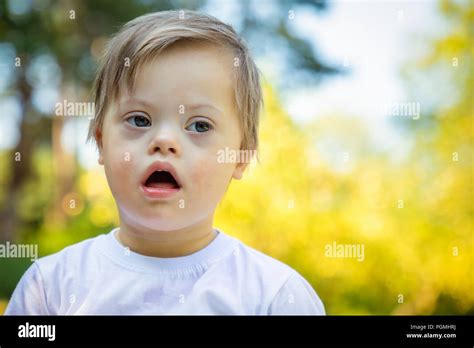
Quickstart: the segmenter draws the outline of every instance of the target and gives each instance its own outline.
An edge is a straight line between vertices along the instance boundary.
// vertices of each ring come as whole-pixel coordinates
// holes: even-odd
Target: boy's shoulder
[[[68,246],[52,254],[39,258],[35,262],[42,274],[47,273],[55,273],[59,275],[65,270],[71,271],[71,270],[78,270],[78,265],[90,264],[97,261],[97,259],[94,254],[97,253],[97,243],[103,239],[106,236],[102,234]]]
[[[301,276],[296,270],[284,263],[248,245],[236,238],[230,237],[236,240],[233,250],[232,255],[228,257],[231,261],[230,262],[235,264],[237,268],[242,270],[246,279],[250,281],[252,280],[267,286],[274,286],[274,291],[278,291],[292,276],[297,277]]]
[[[237,242],[235,247],[233,253],[235,257],[241,257],[242,261],[246,262],[252,265],[255,269],[273,274],[276,272],[282,273],[288,276],[295,272],[291,267],[284,263],[252,247],[237,239]]]
[[[234,248],[233,262],[238,263],[234,268],[240,271],[235,279],[229,279],[229,282],[244,292],[242,293],[252,294],[254,299],[258,299],[252,304],[251,308],[263,308],[265,313],[278,314],[324,314],[325,312],[322,302],[308,281],[296,270],[284,263],[274,258],[239,241]],[[252,299],[246,300],[252,302]]]

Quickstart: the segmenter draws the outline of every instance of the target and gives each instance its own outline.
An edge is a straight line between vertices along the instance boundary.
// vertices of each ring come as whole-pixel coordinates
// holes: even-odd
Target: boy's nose
[[[172,153],[179,156],[181,154],[181,150],[175,135],[174,135],[169,132],[162,132],[156,135],[150,143],[148,151],[150,155],[152,155],[158,152],[162,154]]]

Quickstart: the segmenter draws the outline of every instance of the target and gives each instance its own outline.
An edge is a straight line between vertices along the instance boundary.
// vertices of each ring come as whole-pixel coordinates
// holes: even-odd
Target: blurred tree
[[[407,63],[407,87],[414,90],[413,98],[423,104],[423,114],[419,120],[400,119],[404,138],[414,144],[405,158],[393,160],[390,154],[374,149],[369,140],[370,125],[348,115],[327,115],[302,128],[292,122],[270,86],[265,87],[266,114],[262,121],[261,140],[261,164],[250,170],[243,181],[233,182],[217,214],[217,224],[225,230],[231,231],[250,245],[292,265],[308,279],[322,298],[329,314],[470,314],[474,313],[473,268],[473,179],[474,53],[473,30],[474,10],[471,2],[457,2],[441,1],[440,10],[451,22],[452,30],[442,37],[432,38],[431,52],[418,63],[412,57]],[[428,108],[412,75],[432,84],[441,69],[449,94]],[[331,258],[325,256],[325,246],[334,243],[364,245],[366,258],[360,262],[353,257]],[[327,144],[331,158],[323,158],[320,149]]]
[[[454,312],[474,313],[474,282],[473,227],[474,207],[473,201],[474,185],[474,164],[473,160],[474,136],[474,9],[472,1],[460,2],[448,0],[442,0],[439,4],[440,10],[450,25],[451,30],[447,35],[434,41],[430,52],[407,72],[408,83],[414,88],[414,97],[419,99],[419,94],[416,90],[415,75],[422,73],[429,77],[441,72],[445,73],[444,87],[449,91],[449,97],[441,98],[432,109],[426,112],[426,120],[418,127],[411,127],[416,140],[414,148],[408,161],[416,175],[416,189],[406,195],[419,212],[418,223],[424,226],[426,233],[420,235],[419,245],[424,245],[419,251],[423,272],[428,272],[433,276],[423,281],[424,285],[415,296],[420,298],[429,288],[433,295],[432,304],[425,311],[440,314],[445,314]]]

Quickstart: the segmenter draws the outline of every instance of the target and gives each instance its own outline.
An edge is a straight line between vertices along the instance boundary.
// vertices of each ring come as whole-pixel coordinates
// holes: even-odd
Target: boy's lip
[[[146,186],[146,182],[149,177],[156,171],[166,171],[170,173],[174,178],[180,189],[182,186],[181,182],[174,167],[168,162],[160,161],[155,161],[148,167],[143,177],[142,176],[141,184],[142,186]]]

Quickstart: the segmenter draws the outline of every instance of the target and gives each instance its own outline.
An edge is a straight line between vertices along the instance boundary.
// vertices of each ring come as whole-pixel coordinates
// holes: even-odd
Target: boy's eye
[[[186,129],[189,130],[201,133],[209,131],[212,127],[208,122],[202,121],[196,121],[189,125]]]
[[[137,127],[147,127],[151,126],[151,122],[147,117],[140,115],[134,115],[127,118],[126,121],[130,124]]]

